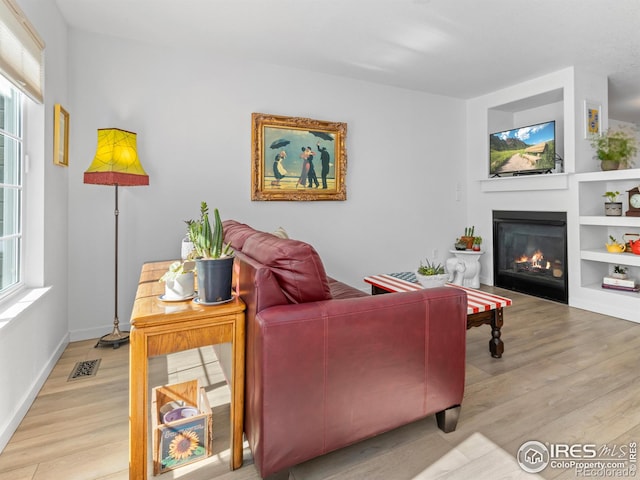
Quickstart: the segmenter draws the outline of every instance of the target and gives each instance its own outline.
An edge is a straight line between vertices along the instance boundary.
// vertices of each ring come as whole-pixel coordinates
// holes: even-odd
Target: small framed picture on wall
[[[69,166],[69,161],[68,147],[69,139],[69,113],[59,104],[54,104],[54,145],[53,158],[54,164],[62,166]]]
[[[584,121],[585,125],[584,138],[587,139],[594,135],[599,135],[602,129],[601,118],[601,113],[602,107],[598,102],[587,100],[584,101]]]

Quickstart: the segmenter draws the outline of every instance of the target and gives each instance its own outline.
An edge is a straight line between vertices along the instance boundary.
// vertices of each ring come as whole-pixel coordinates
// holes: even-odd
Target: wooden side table
[[[158,281],[173,261],[145,263],[142,270],[131,317],[130,342],[130,392],[129,413],[130,417],[129,440],[130,444],[129,465],[129,480],[142,480],[147,478],[148,424],[149,411],[148,384],[148,358],[219,343],[231,342],[233,355],[231,389],[230,469],[236,469],[242,465],[243,458],[244,364],[245,334],[245,304],[237,297],[225,304],[214,306],[201,306],[190,300],[179,302],[163,302],[158,297],[164,293],[164,284]]]

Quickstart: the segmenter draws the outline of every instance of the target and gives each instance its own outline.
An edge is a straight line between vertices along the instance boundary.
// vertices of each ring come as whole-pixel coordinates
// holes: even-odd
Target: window
[[[23,144],[22,133],[22,125],[23,95],[10,84],[5,78],[0,76],[0,298],[22,282],[22,223],[21,219],[23,186],[22,159]]]

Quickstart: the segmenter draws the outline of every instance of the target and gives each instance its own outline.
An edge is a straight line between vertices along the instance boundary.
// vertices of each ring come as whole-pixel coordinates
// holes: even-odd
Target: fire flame
[[[530,257],[523,255],[516,262],[526,262],[530,263],[532,267],[536,268],[540,268],[551,269],[551,263],[547,260],[543,267],[544,254],[539,250],[538,250]]]

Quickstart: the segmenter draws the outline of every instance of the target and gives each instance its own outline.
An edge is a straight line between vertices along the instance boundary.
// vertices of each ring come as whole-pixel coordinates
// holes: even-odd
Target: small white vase
[[[165,298],[169,300],[174,300],[185,299],[194,296],[194,272],[187,272],[177,276],[174,280],[169,279],[165,281]]]
[[[194,246],[192,242],[190,241],[188,236],[187,236],[182,240],[181,247],[181,259],[184,261],[188,258],[189,254],[194,250]]]

